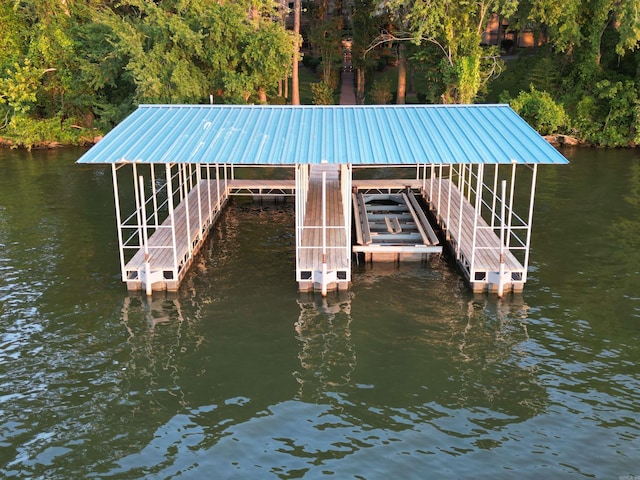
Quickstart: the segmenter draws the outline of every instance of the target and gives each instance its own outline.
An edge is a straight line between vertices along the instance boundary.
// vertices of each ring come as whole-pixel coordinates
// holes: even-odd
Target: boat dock
[[[350,285],[352,259],[371,261],[418,261],[447,250],[454,258],[473,291],[521,291],[527,279],[536,178],[538,164],[565,164],[566,159],[505,105],[305,106],[142,105],[77,162],[110,164],[112,172],[122,279],[131,290],[176,290],[229,199],[236,195],[248,195],[255,199],[290,197],[295,200],[295,278],[299,291],[346,289]],[[239,170],[265,167],[264,175],[242,174]],[[516,184],[524,184],[530,193],[515,195]],[[524,167],[525,174],[515,175],[518,166]]]

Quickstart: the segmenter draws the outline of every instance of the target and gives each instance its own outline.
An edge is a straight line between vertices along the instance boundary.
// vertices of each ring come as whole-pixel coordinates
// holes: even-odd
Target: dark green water
[[[291,208],[235,203],[212,233],[208,246],[176,296],[147,298],[129,295],[120,281],[110,171],[74,164],[80,150],[26,153],[0,152],[0,477],[56,479],[207,478],[221,479],[320,478],[615,478],[640,475],[640,162],[638,152],[569,151],[571,166],[540,168],[534,227],[531,274],[523,295],[500,300],[490,296],[473,296],[443,260],[434,260],[428,266],[374,267],[355,271],[351,292],[322,299],[297,294],[295,283],[293,213]]]

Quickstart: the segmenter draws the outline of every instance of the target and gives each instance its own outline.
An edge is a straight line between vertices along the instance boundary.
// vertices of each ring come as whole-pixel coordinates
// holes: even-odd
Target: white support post
[[[347,281],[350,281],[351,259],[351,241],[352,209],[351,201],[352,179],[352,168],[351,164],[343,164],[341,167],[341,171],[340,182],[342,187],[341,191],[342,195],[343,213],[344,230],[346,242],[345,243],[343,254],[347,260],[347,266],[349,270]]]
[[[505,228],[506,184],[506,180],[501,181],[501,213],[500,236],[500,261],[499,270],[498,289],[497,294],[500,299],[503,295],[504,285],[504,279],[503,281],[505,267],[504,260],[504,240]]]
[[[207,164],[206,167],[207,192],[208,203],[207,226],[210,227],[212,220],[212,206],[211,187],[210,168],[210,164]]]
[[[459,193],[460,191],[459,200],[459,222],[458,227],[456,249],[456,257],[459,261],[460,257],[462,238],[463,209],[464,197],[464,176],[465,172],[464,165],[462,165],[462,168],[459,174],[459,180],[458,178],[459,186]]]
[[[442,220],[441,202],[442,184],[442,169],[443,167],[441,163],[439,166],[439,172],[438,179],[439,177],[438,188],[438,200],[436,208],[437,208],[437,216]]]
[[[492,208],[491,221],[491,225],[492,231],[495,227],[496,209],[496,201],[498,190],[497,192],[498,184],[499,164],[494,164],[494,172],[493,191]]]
[[[159,224],[158,210],[157,195],[156,183],[155,172],[155,165],[150,163],[151,181],[152,191],[153,207],[154,211],[155,227],[158,228]]]
[[[217,202],[216,209],[217,207],[217,212],[220,212],[221,206],[221,195],[222,197],[220,186],[219,164],[216,164],[216,184],[217,198]]]
[[[228,188],[228,169],[226,164],[224,164],[224,185],[225,199],[227,194]],[[233,180],[233,176],[232,174],[232,178]]]
[[[203,228],[202,213],[201,190],[201,173],[200,168],[201,168],[200,164],[196,164],[196,187],[197,195],[198,217],[199,224],[198,227],[199,236],[198,240],[202,240],[204,236]]]
[[[138,181],[137,166],[134,162],[133,167],[133,176],[134,192],[136,208],[137,227],[138,237],[138,245],[141,246],[143,245],[143,234],[141,228],[142,223],[141,212],[140,195]]]
[[[516,165],[515,161],[512,165],[512,172],[510,188],[509,209],[507,229],[506,244],[506,248],[508,249],[510,248],[510,244],[512,232],[513,210],[514,194],[516,178]]]
[[[146,215],[146,204],[144,186],[144,180],[143,176],[139,176],[139,189],[141,197],[142,211],[142,225],[144,245],[144,254],[145,286],[146,296],[152,296],[151,272],[150,263],[150,256],[148,244],[148,237]]]
[[[188,252],[189,258],[191,258],[192,250],[191,236],[190,219],[189,197],[188,182],[188,178],[185,164],[182,165],[184,181],[183,187],[184,193],[185,211],[185,215],[187,234],[187,238]]]
[[[435,178],[434,179],[435,173],[435,165],[431,163],[430,172],[430,190],[429,194],[430,196],[429,200],[431,204],[431,208],[435,208],[435,206],[433,203],[434,186]]]
[[[450,239],[450,235],[449,231],[450,229],[450,225],[451,201],[452,181],[452,169],[450,166],[449,171],[449,178],[448,176],[449,185],[447,198],[447,202],[446,225],[446,235],[447,239]]]
[[[295,188],[296,192],[295,199],[295,230],[296,252],[296,280],[300,281],[300,250],[301,240],[300,223],[301,207],[300,209],[302,193],[300,165],[296,164],[294,172],[295,180]]]
[[[175,216],[174,213],[174,194],[172,184],[172,168],[171,164],[166,164],[167,193],[168,197],[168,207],[171,224],[172,245],[174,264],[174,275],[176,276],[173,281],[177,281],[178,269],[178,264],[176,244]]]
[[[423,166],[422,179],[422,192],[424,193],[426,189],[427,168],[427,166],[426,162]]]
[[[323,297],[327,297],[327,263],[326,240],[326,172],[324,169],[322,172],[322,270],[321,293]]]
[[[536,186],[537,176],[537,164],[533,164],[533,170],[532,177],[528,220],[526,240],[526,244],[524,264],[523,282],[527,282],[527,277],[529,257],[532,224],[534,209],[534,202]]]
[[[123,281],[126,281],[125,262],[124,249],[122,229],[122,225],[120,205],[119,194],[119,190],[117,178],[117,170],[115,162],[112,166],[112,171],[113,185],[115,205],[115,209],[117,224],[117,228],[119,247],[120,256],[121,274]]]
[[[184,199],[183,180],[183,165],[181,164],[176,164],[177,168],[178,178],[178,189],[180,202]]]
[[[481,192],[483,175],[483,164],[478,164],[476,187],[476,193],[474,211],[472,243],[472,249],[470,267],[470,278],[472,282],[473,280],[471,277],[475,269],[475,261],[476,251],[477,235],[478,221],[480,216],[481,202],[482,195],[477,192]],[[470,165],[470,174],[472,169]]]

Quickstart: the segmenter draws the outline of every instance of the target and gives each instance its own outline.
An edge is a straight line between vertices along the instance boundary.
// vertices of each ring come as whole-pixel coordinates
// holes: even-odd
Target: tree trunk
[[[403,42],[400,42],[398,48],[398,82],[397,97],[396,104],[400,105],[405,104],[406,98],[406,90],[407,70],[405,54],[405,46]]]
[[[267,102],[267,98],[265,89],[263,87],[259,87],[258,90],[258,99],[260,104],[266,104]]]
[[[298,39],[300,31],[301,0],[295,0],[294,9],[294,32],[296,36],[296,46],[294,50],[292,72],[292,105],[300,105],[299,84],[298,66],[299,62],[299,51],[300,47]]]
[[[357,74],[357,86],[356,90],[357,96],[357,104],[363,104],[365,93],[365,68],[359,68],[356,70]]]
[[[504,40],[503,35],[502,23],[503,19],[501,15],[497,14],[496,13],[497,21],[497,22],[496,44],[500,50],[502,47],[502,41]]]

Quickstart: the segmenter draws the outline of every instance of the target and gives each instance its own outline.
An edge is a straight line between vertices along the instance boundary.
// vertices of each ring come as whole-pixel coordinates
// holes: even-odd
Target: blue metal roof
[[[393,106],[242,106],[220,105],[142,105],[79,159],[78,163],[228,163],[240,165],[283,165],[327,163],[348,163],[356,165],[414,165],[418,163],[452,164],[467,163],[544,163],[561,164],[569,162],[507,105],[415,105]]]

